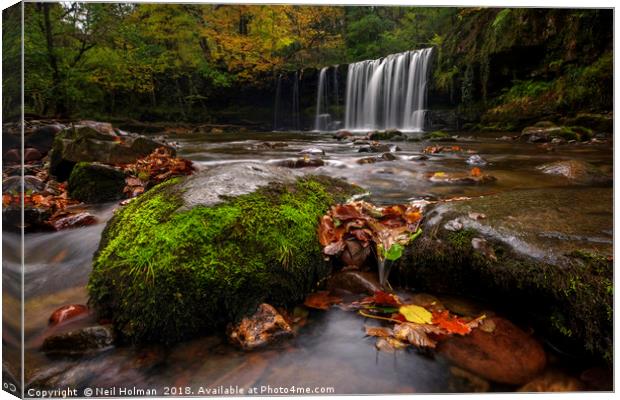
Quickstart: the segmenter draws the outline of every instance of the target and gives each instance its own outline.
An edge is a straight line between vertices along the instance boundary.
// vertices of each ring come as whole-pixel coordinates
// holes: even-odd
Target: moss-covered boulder
[[[84,202],[91,203],[95,203],[118,200],[123,197],[123,190],[125,186],[125,175],[121,170],[103,164],[82,162],[77,164],[72,171],[68,181],[68,191],[71,198]]]
[[[613,264],[609,257],[612,253],[612,188],[558,188],[541,190],[522,190],[458,202],[447,203],[426,211],[423,236],[417,239],[392,269],[391,283],[437,293],[459,294],[485,301],[522,318],[533,326],[556,346],[569,353],[592,356],[611,361],[613,353]]]
[[[258,304],[266,302],[275,306],[286,306],[300,301],[331,271],[323,256],[317,237],[317,222],[332,204],[344,201],[360,189],[343,181],[321,176],[305,176],[284,168],[259,164],[237,164],[213,168],[184,179],[177,178],[158,185],[117,212],[104,230],[88,286],[91,304],[103,319],[111,319],[122,337],[135,341],[155,341],[169,343],[210,331],[254,312]]]

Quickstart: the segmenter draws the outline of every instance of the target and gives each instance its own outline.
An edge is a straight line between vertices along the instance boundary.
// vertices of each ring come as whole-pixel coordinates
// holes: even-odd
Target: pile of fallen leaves
[[[373,249],[379,261],[400,259],[405,246],[421,234],[420,223],[423,216],[419,207],[410,205],[392,205],[384,207],[378,207],[363,201],[355,201],[345,204],[340,204],[332,206],[328,214],[322,217],[318,230],[319,239],[325,255],[341,257],[344,264],[360,266],[369,254],[369,249]]]
[[[453,314],[437,301],[422,305],[412,304],[405,304],[397,295],[381,291],[376,291],[373,296],[365,298],[360,301],[349,304],[343,304],[341,299],[331,295],[327,290],[309,295],[304,303],[307,307],[324,310],[328,309],[332,305],[338,305],[343,309],[349,311],[357,311],[361,316],[386,322],[383,326],[365,326],[366,335],[377,337],[376,345],[380,350],[401,349],[411,345],[418,348],[435,348],[438,342],[452,335],[467,335],[482,324],[487,316],[481,315],[476,318],[464,317]]]
[[[123,192],[132,198],[141,194],[150,187],[176,176],[190,175],[195,170],[190,160],[174,157],[168,148],[164,147],[159,147],[149,155],[138,160],[132,164],[125,165],[124,170],[130,174],[126,179],[126,185]]]
[[[428,154],[434,154],[450,152],[461,152],[464,150],[459,146],[454,145],[456,146],[428,146],[424,148],[423,153]]]

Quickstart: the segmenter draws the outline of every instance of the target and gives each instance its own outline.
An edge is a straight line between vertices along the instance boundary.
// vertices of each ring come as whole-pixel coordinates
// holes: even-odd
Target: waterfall
[[[327,83],[326,79],[327,71],[329,67],[325,67],[320,70],[317,91],[317,99],[315,119],[315,124],[314,126],[315,130],[322,131],[327,130],[329,125],[329,118],[330,116],[327,112],[328,105],[327,92]]]
[[[355,130],[374,129],[397,129],[409,131],[423,131],[425,117],[428,69],[432,52],[431,48],[395,54],[376,60],[368,60],[350,64],[348,68],[345,103],[345,129]]]
[[[277,79],[275,95],[274,113],[273,130],[301,130],[300,103],[300,89],[299,87],[300,75],[299,71],[295,71],[291,80],[290,75],[283,74],[279,74]]]

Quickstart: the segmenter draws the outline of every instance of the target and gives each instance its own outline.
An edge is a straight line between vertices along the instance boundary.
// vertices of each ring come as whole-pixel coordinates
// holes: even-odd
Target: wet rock
[[[340,131],[334,135],[335,138],[339,140],[342,140],[353,136],[353,133],[352,133],[348,131]]]
[[[310,147],[312,148],[307,148],[300,151],[298,154],[305,155],[317,156],[318,155],[325,155],[325,151],[322,149],[314,147]]]
[[[124,338],[137,342],[145,341],[173,343],[220,329],[228,323],[255,311],[257,305],[274,298],[282,305],[298,304],[330,271],[313,234],[316,222],[330,206],[344,201],[362,190],[343,181],[324,176],[302,175],[296,170],[259,163],[240,163],[201,170],[190,176],[159,185],[116,211],[103,233],[90,277],[89,288],[93,308],[102,316],[112,321]],[[146,254],[152,254],[157,265],[156,278],[152,286],[143,285],[143,281],[152,279],[139,260],[130,255],[136,247]],[[121,277],[133,270],[138,279],[128,281]]]
[[[493,183],[497,180],[494,176],[480,173],[476,175],[471,174],[455,173],[451,173],[437,172],[439,173],[434,173],[429,176],[429,181],[436,184],[449,185],[476,185]]]
[[[543,373],[518,389],[518,392],[573,392],[582,391],[585,389],[584,384],[580,380],[561,371],[553,370],[548,370]]]
[[[51,224],[54,229],[58,231],[61,230],[69,229],[87,226],[92,225],[97,223],[97,219],[92,215],[86,212],[80,212],[82,213],[64,215],[60,217],[52,217]]]
[[[493,248],[485,239],[481,238],[472,238],[471,242],[472,248],[486,258],[492,261],[498,261],[496,256]]]
[[[41,126],[37,128],[31,133],[25,135],[24,139],[24,143],[25,147],[30,147],[34,148],[43,154],[47,154],[51,149],[56,135],[61,132],[64,127],[59,124],[49,125]]]
[[[612,223],[612,188],[602,187],[557,187],[544,189],[518,190],[431,206],[426,209],[422,236],[412,243],[395,264],[392,273],[395,280],[428,292],[474,296],[484,302],[514,307],[514,299],[519,299],[519,308],[533,310],[528,320],[542,334],[556,345],[565,348],[580,349],[596,358],[609,360],[612,343],[612,320],[609,313],[613,303],[612,289],[613,269],[606,256],[613,254]],[[472,245],[475,238],[484,239],[493,250],[498,261],[480,254]],[[443,225],[457,218],[464,228],[457,232],[446,230]],[[472,219],[467,215],[473,212],[486,214],[485,219]]]
[[[88,355],[107,350],[113,347],[115,337],[113,329],[110,325],[96,325],[47,337],[44,341],[41,350],[48,355],[61,356],[81,356]]]
[[[254,148],[260,150],[271,150],[281,148],[288,147],[288,144],[284,142],[262,142],[255,145]]]
[[[546,174],[562,176],[574,182],[585,184],[592,183],[611,184],[613,181],[613,177],[605,173],[597,167],[584,161],[578,160],[565,160],[538,166],[537,169]]]
[[[365,293],[371,295],[376,291],[383,290],[379,282],[377,274],[373,272],[351,271],[340,271],[342,272],[337,272],[331,275],[326,284],[328,289],[333,290],[344,290],[356,294],[361,294]]]
[[[471,156],[466,160],[466,163],[470,165],[483,166],[488,164],[489,163],[480,156],[476,154]]]
[[[404,137],[403,136],[402,132],[396,129],[387,129],[389,130],[381,131],[375,131],[371,132],[367,135],[368,139],[373,140],[393,140],[398,137],[402,139]]]
[[[319,167],[325,165],[325,162],[319,158],[315,158],[306,157],[293,160],[284,160],[275,164],[282,167],[291,168],[298,168],[315,167]]]
[[[366,145],[359,148],[357,152],[369,152],[373,153],[382,152],[390,152],[392,148],[388,145],[375,143],[371,143],[370,145]]]
[[[68,320],[73,319],[79,316],[83,316],[88,315],[89,310],[87,306],[80,304],[72,304],[61,307],[53,312],[49,319],[49,326],[55,326],[59,324]]]
[[[388,152],[376,157],[367,157],[359,159],[356,162],[359,164],[370,164],[378,162],[387,161],[392,161],[398,159],[398,157],[393,154]]]
[[[36,148],[26,148],[24,151],[24,161],[27,162],[37,161],[44,157],[43,156]]]
[[[453,336],[440,343],[438,347],[438,352],[456,365],[473,373],[485,379],[501,383],[518,385],[526,383],[543,370],[546,364],[546,355],[541,345],[533,338],[509,321],[499,317],[492,317],[495,327],[494,331],[490,333],[475,328],[468,336]]]
[[[444,229],[454,232],[459,231],[463,229],[463,224],[457,219],[456,219],[448,221],[444,226]]]
[[[82,124],[77,124],[60,132],[56,136],[50,155],[50,173],[55,176],[61,181],[68,179],[72,169],[78,162],[95,162],[107,164],[120,164],[131,163],[140,158],[149,155],[156,149],[163,146],[168,148],[172,155],[176,154],[174,148],[143,136],[133,134],[121,137],[116,134],[110,124],[88,121]]]
[[[21,154],[19,150],[15,149],[12,149],[4,153],[3,158],[3,162],[6,164],[16,164],[21,162]]]
[[[27,193],[37,193],[43,191],[45,186],[45,182],[39,178],[35,176],[31,175],[25,175],[23,181],[23,190]],[[4,179],[2,183],[3,185],[3,192],[6,193],[19,194],[22,190],[22,181],[21,176],[11,176]]]
[[[282,316],[269,304],[264,303],[260,304],[255,314],[250,317],[243,318],[240,323],[229,328],[228,335],[230,341],[245,350],[253,350],[267,345],[283,338],[291,337],[293,333],[292,329]]]
[[[103,164],[82,162],[77,164],[72,171],[68,181],[68,191],[71,198],[84,202],[91,203],[95,203],[118,200],[124,197],[123,192],[125,185],[125,173],[118,169]]]

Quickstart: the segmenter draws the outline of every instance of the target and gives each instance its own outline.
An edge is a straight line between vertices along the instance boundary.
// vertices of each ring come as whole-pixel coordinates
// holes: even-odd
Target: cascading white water
[[[409,131],[423,131],[426,103],[428,69],[433,48],[428,48],[395,54],[376,60],[368,60],[350,64],[348,69],[345,104],[345,129],[353,130],[376,129],[397,129]]]
[[[326,113],[327,109],[327,83],[326,79],[327,71],[329,67],[325,67],[320,70],[318,85],[317,96],[317,101],[315,119],[315,123],[314,128],[319,131],[328,130],[329,121],[329,114]]]

